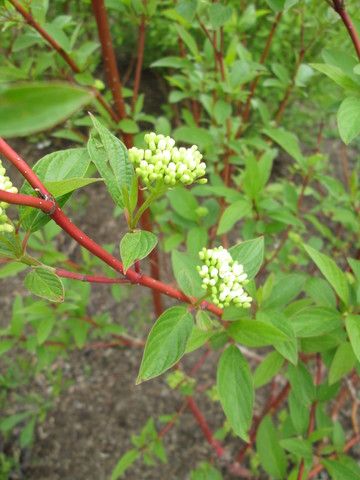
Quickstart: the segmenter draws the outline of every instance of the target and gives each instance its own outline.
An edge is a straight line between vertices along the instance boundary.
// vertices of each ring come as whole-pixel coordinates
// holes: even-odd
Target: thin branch
[[[130,283],[127,279],[106,277],[94,275],[81,274],[76,272],[74,272],[59,268],[55,268],[55,272],[59,277],[71,279],[80,281],[85,282],[93,283],[108,284],[128,284]]]
[[[54,208],[54,200],[48,200],[18,193],[11,193],[4,190],[0,190],[0,201],[16,205],[21,205],[33,207],[41,210],[45,213],[49,214]]]
[[[349,34],[357,54],[359,61],[360,59],[360,38],[356,29],[349,15],[346,10],[344,0],[332,0],[333,8],[339,15],[347,30]]]
[[[142,14],[140,23],[138,35],[137,54],[137,59],[135,73],[133,93],[132,102],[132,112],[134,112],[137,100],[140,87],[142,69],[143,65],[144,50],[145,44],[146,22],[146,18],[145,14]],[[144,0],[144,6],[147,1]]]

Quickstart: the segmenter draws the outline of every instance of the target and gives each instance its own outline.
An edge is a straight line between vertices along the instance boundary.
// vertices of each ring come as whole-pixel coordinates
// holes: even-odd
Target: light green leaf
[[[258,272],[260,268],[263,261],[264,255],[264,237],[258,237],[258,238],[242,242],[230,248],[230,253],[232,258],[244,266],[244,270],[249,279],[253,279]]]
[[[360,315],[348,315],[345,320],[346,329],[348,334],[351,345],[356,356],[360,363]]]
[[[257,432],[256,441],[257,452],[260,458],[260,464],[269,475],[276,479],[281,479],[285,478],[287,465],[285,453],[279,443],[279,440],[277,432],[269,416],[266,416],[261,422]]]
[[[131,119],[124,119],[120,121],[118,125],[121,130],[126,133],[133,134],[137,133],[139,132],[139,128],[135,121]]]
[[[167,56],[169,57],[164,57],[154,62],[149,66],[152,67],[161,67],[180,68],[184,68],[190,64],[190,62],[186,59],[179,57],[171,56]]]
[[[217,386],[221,404],[228,420],[232,428],[236,434],[246,441],[248,441],[248,431],[251,424],[254,399],[254,392],[253,383],[249,366],[238,348],[231,344],[223,353],[220,358],[217,371]]]
[[[68,178],[70,179],[65,179],[58,181],[52,181],[44,182],[45,186],[48,190],[54,197],[58,197],[74,191],[81,188],[96,182],[102,181],[102,179],[96,178]]]
[[[269,323],[257,320],[240,319],[230,325],[227,331],[231,337],[241,344],[251,347],[257,347],[275,344],[273,343],[289,340],[286,334],[278,328]]]
[[[180,37],[186,45],[191,53],[192,53],[194,57],[199,58],[199,53],[195,39],[192,36],[187,30],[178,24],[175,27]]]
[[[327,307],[315,306],[312,306],[302,309],[290,317],[290,321],[297,337],[303,338],[324,335],[333,331],[342,326],[341,315],[336,309]]]
[[[177,363],[185,352],[186,346],[193,327],[193,319],[186,307],[177,306],[166,310],[157,320],[151,330],[147,339],[137,381],[137,384],[160,375]]]
[[[87,146],[89,154],[92,160],[104,181],[112,198],[116,204],[122,208],[124,207],[123,190],[129,192],[131,188],[134,172],[133,167],[128,159],[128,153],[124,144],[117,138],[93,116],[91,118],[98,137],[91,135]]]
[[[355,364],[356,360],[352,347],[349,343],[345,342],[340,345],[337,349],[331,364],[329,372],[329,384],[332,384],[336,382],[347,375],[351,371]]]
[[[360,97],[349,97],[344,99],[341,104],[337,114],[337,119],[339,131],[341,137],[345,144],[348,144],[360,134]]]
[[[90,158],[85,148],[75,148],[51,153],[42,158],[34,165],[33,170],[44,183],[57,182],[73,178],[81,178],[85,175],[90,163]],[[20,219],[23,227],[34,232],[50,221],[49,215],[29,207],[20,207]],[[21,189],[21,193],[28,194],[33,194],[33,188],[26,182]],[[58,205],[63,206],[71,196],[68,192],[66,195],[57,198]]]
[[[204,290],[200,287],[202,282],[197,270],[196,269],[196,265],[200,262],[195,260],[195,258],[185,253],[174,250],[171,256],[173,272],[177,282],[182,291],[187,295],[198,297],[204,294]]]
[[[111,480],[116,480],[122,477],[122,476],[129,467],[140,457],[140,453],[138,450],[132,449],[128,451],[122,456],[113,470],[111,474]]]
[[[53,302],[62,302],[64,299],[64,288],[60,278],[53,272],[46,268],[40,267],[36,267],[29,272],[25,278],[24,283],[25,287],[33,294],[46,299]]]
[[[223,5],[220,3],[211,3],[208,8],[208,12],[210,23],[213,29],[216,29],[222,26],[231,18],[232,14],[232,7],[228,5]]]
[[[126,233],[122,239],[120,243],[120,252],[123,263],[125,273],[130,266],[137,260],[140,260],[148,256],[150,252],[154,249],[157,243],[157,237],[152,233],[147,231],[139,230],[130,233]]]
[[[360,472],[358,468],[356,472],[354,469],[350,468],[346,465],[344,465],[341,461],[337,460],[330,460],[322,459],[321,462],[325,467],[331,476],[335,480],[360,480]]]
[[[289,132],[282,128],[268,128],[263,130],[263,133],[272,139],[276,143],[280,145],[284,150],[300,164],[304,163],[304,157],[300,149],[299,143],[298,139],[293,133]]]
[[[176,129],[173,134],[175,140],[183,142],[190,145],[194,144],[199,146],[200,150],[207,147],[213,143],[213,138],[211,134],[206,129],[199,127],[193,127],[183,126]]]
[[[259,388],[267,383],[278,373],[282,366],[284,362],[284,358],[278,352],[274,351],[268,354],[260,364],[259,364],[254,373],[254,384],[255,388]]]
[[[240,200],[228,206],[224,211],[220,219],[217,231],[217,235],[221,235],[229,231],[234,225],[238,221],[251,212],[251,208],[249,204],[244,200]]]
[[[9,138],[17,136],[25,136],[51,128],[65,120],[78,110],[93,100],[93,93],[89,90],[84,89],[70,84],[50,82],[20,84],[18,85],[11,85],[0,90],[0,135]]]
[[[345,275],[339,268],[333,260],[324,254],[321,253],[308,245],[303,245],[306,251],[312,259],[326,279],[331,284],[335,291],[342,300],[347,304],[349,300],[349,290],[347,280]]]

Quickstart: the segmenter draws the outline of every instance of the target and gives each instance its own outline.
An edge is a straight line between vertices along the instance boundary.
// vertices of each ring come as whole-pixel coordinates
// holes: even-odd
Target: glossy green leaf
[[[251,424],[254,399],[254,392],[253,383],[249,366],[238,348],[231,344],[223,353],[220,358],[217,371],[217,387],[221,403],[226,416],[232,428],[236,434],[246,441],[248,441],[248,431]]]
[[[137,384],[160,375],[178,362],[185,352],[186,346],[193,327],[193,318],[186,307],[177,306],[166,310],[157,320],[151,330],[147,339],[138,377]]]
[[[120,252],[123,263],[124,269],[124,273],[136,260],[140,260],[148,256],[150,252],[154,249],[157,243],[157,237],[152,233],[147,231],[141,230],[131,232],[125,234],[120,243]]]
[[[0,135],[9,138],[17,136],[25,136],[51,128],[65,120],[78,110],[93,100],[93,93],[89,90],[78,87],[71,84],[50,82],[29,83],[18,85],[11,85],[5,88],[0,91]]]
[[[321,253],[308,245],[303,245],[306,251],[312,259],[326,279],[331,284],[335,291],[342,300],[347,304],[349,299],[349,290],[347,280],[345,275],[331,258]]]
[[[45,186],[48,190],[55,198],[72,192],[76,190],[97,182],[102,181],[101,179],[95,178],[68,178],[70,179],[65,179],[58,181],[52,181],[44,182]]]
[[[77,178],[81,178],[85,175],[90,163],[90,158],[85,148],[75,148],[51,153],[42,158],[34,165],[33,170],[44,183],[59,182],[69,179]],[[34,232],[45,225],[50,221],[49,215],[29,207],[20,207],[20,218],[23,228]],[[21,193],[30,194],[34,193],[32,187],[26,182],[21,189]],[[70,197],[70,192],[61,197],[57,197],[57,201],[62,207]]]
[[[280,342],[288,340],[288,338],[286,334],[276,327],[268,323],[258,320],[253,320],[241,319],[229,325],[228,331],[229,335],[241,344],[251,347],[258,347],[267,345],[271,345],[276,342]]]
[[[25,287],[33,294],[46,299],[53,302],[62,302],[64,299],[64,288],[60,278],[53,272],[46,268],[40,267],[36,267],[29,272],[25,278],[24,283]]]
[[[264,240],[263,236],[258,238],[242,242],[230,248],[230,253],[232,258],[244,266],[244,270],[249,279],[253,279],[258,272],[262,264],[264,256]]]

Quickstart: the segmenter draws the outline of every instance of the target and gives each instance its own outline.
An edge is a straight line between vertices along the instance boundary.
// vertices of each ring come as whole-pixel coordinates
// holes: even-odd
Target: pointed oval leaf
[[[223,353],[220,358],[217,371],[217,387],[223,409],[230,424],[236,434],[246,441],[248,441],[248,431],[251,423],[254,399],[254,388],[250,370],[246,361],[238,348],[231,344]]]
[[[136,260],[140,260],[146,257],[155,247],[157,243],[157,237],[153,233],[146,231],[139,230],[134,232],[126,233],[122,239],[120,243],[120,252],[123,263],[125,274],[127,270]]]
[[[176,364],[185,352],[186,346],[193,327],[193,319],[186,307],[177,306],[166,310],[157,320],[151,330],[147,339],[137,381],[138,383],[158,376]]]
[[[32,293],[38,296],[46,299],[53,302],[62,302],[64,299],[64,288],[61,279],[53,272],[46,268],[40,267],[36,267],[29,272],[25,278],[24,283],[25,287]]]

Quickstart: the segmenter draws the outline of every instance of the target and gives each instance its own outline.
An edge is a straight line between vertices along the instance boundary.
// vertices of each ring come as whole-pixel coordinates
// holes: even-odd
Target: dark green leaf
[[[126,233],[122,239],[120,243],[120,252],[123,263],[125,273],[130,266],[137,260],[140,260],[148,256],[150,252],[154,249],[157,243],[157,237],[153,233],[146,231],[140,230],[129,233]]]

